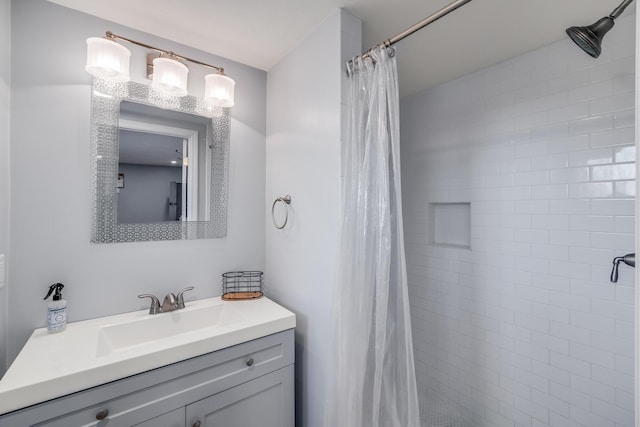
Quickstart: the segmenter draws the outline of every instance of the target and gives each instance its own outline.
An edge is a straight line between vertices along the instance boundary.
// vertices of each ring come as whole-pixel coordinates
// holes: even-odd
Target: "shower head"
[[[565,30],[569,37],[583,50],[592,57],[597,58],[601,53],[601,48],[602,40],[605,35],[614,25],[614,20],[619,17],[624,10],[633,0],[625,0],[607,17],[603,17],[595,23],[589,26],[579,27],[571,27]]]
[[[607,32],[614,26],[614,20],[610,17],[604,17],[592,25],[584,27],[571,27],[565,30],[569,36],[581,49],[594,58],[598,58],[601,53],[601,47],[602,39]]]

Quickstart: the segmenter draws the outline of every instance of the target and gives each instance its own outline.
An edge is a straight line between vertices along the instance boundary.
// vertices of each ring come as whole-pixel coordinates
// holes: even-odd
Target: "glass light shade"
[[[234,106],[234,95],[235,81],[223,74],[209,74],[205,76],[205,87],[204,98],[213,104],[220,107],[230,107]]]
[[[113,82],[127,82],[130,80],[129,69],[129,63],[131,52],[125,47],[114,41],[103,38],[93,37],[87,39],[87,62],[85,70],[92,75]]]
[[[173,59],[160,57],[153,60],[153,73],[152,88],[163,94],[180,97],[187,95],[187,85],[188,67],[185,65]]]

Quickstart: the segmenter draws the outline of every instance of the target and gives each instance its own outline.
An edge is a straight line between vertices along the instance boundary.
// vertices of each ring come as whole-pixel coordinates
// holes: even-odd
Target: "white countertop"
[[[64,333],[48,334],[46,328],[35,330],[5,375],[0,382],[0,415],[9,412],[112,381],[228,347],[295,327],[296,321],[294,314],[265,297],[248,301],[223,301],[218,297],[186,302],[186,308],[172,312],[149,315],[147,310],[70,323]],[[145,327],[149,332],[139,336],[140,331],[146,332]]]

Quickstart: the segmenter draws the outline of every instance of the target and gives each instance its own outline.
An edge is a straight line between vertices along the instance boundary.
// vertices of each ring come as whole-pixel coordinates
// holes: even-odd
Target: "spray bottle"
[[[67,301],[62,298],[61,290],[65,287],[62,283],[55,283],[51,285],[47,294],[44,298],[46,300],[53,292],[53,300],[47,304],[47,329],[48,333],[58,333],[63,331],[66,329],[67,319]]]

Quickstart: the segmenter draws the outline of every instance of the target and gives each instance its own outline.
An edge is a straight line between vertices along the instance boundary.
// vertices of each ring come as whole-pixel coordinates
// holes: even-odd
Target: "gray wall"
[[[12,73],[11,136],[11,177],[12,183],[10,264],[9,337],[9,360],[13,359],[34,328],[44,326],[45,304],[42,300],[47,286],[56,281],[64,282],[69,308],[69,320],[73,321],[141,309],[146,305],[135,296],[144,291],[162,296],[187,285],[197,287],[190,298],[203,298],[220,294],[220,274],[225,271],[239,269],[263,270],[265,266],[264,209],[266,73],[261,71],[40,0],[21,0],[12,2]],[[226,238],[209,240],[90,245],[90,161],[89,157],[90,77],[84,70],[87,37],[104,35],[107,30],[222,66],[236,81],[236,105],[232,110],[228,233]],[[128,45],[132,52],[131,69],[133,80],[144,81],[145,50]],[[194,65],[190,68],[189,91],[200,95],[206,70]]]
[[[332,341],[331,307],[340,222],[340,150],[346,124],[343,108],[347,101],[345,63],[347,59],[361,52],[361,22],[340,9],[332,14],[306,39],[268,73],[267,168],[265,218],[267,229],[267,284],[270,296],[297,314],[296,342],[296,416],[298,426],[318,427],[322,425],[327,378],[331,377]],[[276,230],[271,220],[271,204],[276,198],[289,193],[292,198],[288,226],[283,230]]]
[[[117,221],[121,223],[157,222],[176,220],[169,217],[170,182],[182,182],[182,167],[124,164],[120,163],[119,168],[119,173],[124,173],[125,187],[120,189],[118,193],[118,206]]]
[[[10,0],[0,0],[0,253],[8,257],[9,241],[9,208],[10,204],[9,167],[9,130],[10,108],[10,78],[11,48],[10,44],[11,36]],[[7,299],[8,287],[0,288],[0,376],[4,374],[7,352]],[[0,277],[0,282],[6,284],[7,278],[5,274]]]
[[[615,29],[606,36],[604,53],[595,61],[567,39],[405,99],[401,104],[401,125],[405,230],[418,383],[423,401],[431,408],[467,417],[474,426],[575,426],[613,427],[634,425],[634,270],[622,265],[617,286],[608,282],[613,257],[634,251],[636,153],[634,120],[635,24],[633,15],[617,21]],[[429,203],[471,202],[471,250],[431,244]]]

